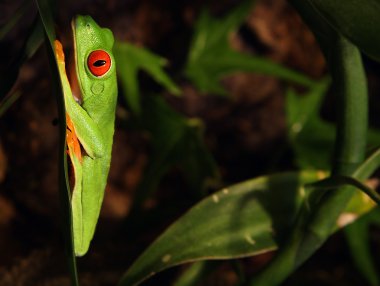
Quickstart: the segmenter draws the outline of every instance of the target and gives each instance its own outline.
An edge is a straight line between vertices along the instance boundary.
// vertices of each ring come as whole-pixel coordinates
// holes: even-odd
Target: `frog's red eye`
[[[108,53],[103,50],[96,50],[92,52],[91,52],[87,60],[87,64],[90,71],[94,76],[102,76],[107,73],[111,66],[111,59]]]

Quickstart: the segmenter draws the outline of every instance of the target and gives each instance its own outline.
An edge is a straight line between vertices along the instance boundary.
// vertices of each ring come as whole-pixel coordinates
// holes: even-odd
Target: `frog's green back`
[[[94,234],[102,203],[110,165],[113,137],[114,130],[115,110],[117,95],[116,66],[112,51],[114,40],[112,33],[109,29],[100,28],[94,20],[89,16],[77,16],[72,23],[74,37],[75,53],[76,71],[78,83],[81,91],[81,106],[87,113],[95,124],[99,129],[103,148],[102,156],[93,158],[84,153],[82,164],[82,181],[74,184],[80,184],[81,195],[77,196],[73,196],[72,205],[73,203],[74,245],[76,256],[82,256],[87,252],[91,241]],[[99,50],[104,51],[108,54],[111,61],[110,67],[104,75],[100,76],[95,76],[91,71],[88,65],[88,58],[91,53]],[[80,200],[74,200],[74,197],[80,198]],[[77,211],[82,213],[74,213]]]

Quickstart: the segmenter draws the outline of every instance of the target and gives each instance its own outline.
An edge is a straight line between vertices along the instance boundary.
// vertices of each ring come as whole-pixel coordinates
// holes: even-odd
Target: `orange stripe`
[[[66,112],[66,122],[67,126],[66,137],[67,144],[70,150],[71,148],[81,164],[82,162],[82,155],[81,146],[77,136],[75,132],[75,129],[73,124],[68,114]]]

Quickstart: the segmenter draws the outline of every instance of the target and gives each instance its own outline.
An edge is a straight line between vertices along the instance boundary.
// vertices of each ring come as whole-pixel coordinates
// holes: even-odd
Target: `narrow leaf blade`
[[[56,96],[59,119],[60,134],[59,149],[59,193],[61,208],[62,225],[67,261],[72,285],[76,286],[79,285],[76,263],[76,258],[74,253],[71,204],[70,197],[71,197],[68,179],[66,148],[66,115],[63,95],[61,83],[59,79],[59,74],[55,56],[55,47],[54,42],[56,39],[54,20],[51,4],[53,4],[48,0],[36,0],[41,21],[42,22],[45,34],[45,40],[47,44],[48,57],[53,81],[53,89]]]

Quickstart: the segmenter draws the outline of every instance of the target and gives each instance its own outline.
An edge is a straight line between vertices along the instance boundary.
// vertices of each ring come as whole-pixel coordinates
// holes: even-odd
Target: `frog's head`
[[[116,70],[114,58],[112,54],[112,50],[114,39],[112,32],[108,29],[99,27],[95,21],[89,16],[85,16],[77,15],[72,22],[72,27],[74,39],[74,49],[75,57],[76,75],[81,94],[77,96],[80,97],[82,102],[86,102],[90,98],[102,96],[102,97],[110,96],[110,90],[114,87],[114,83],[116,80]]]

